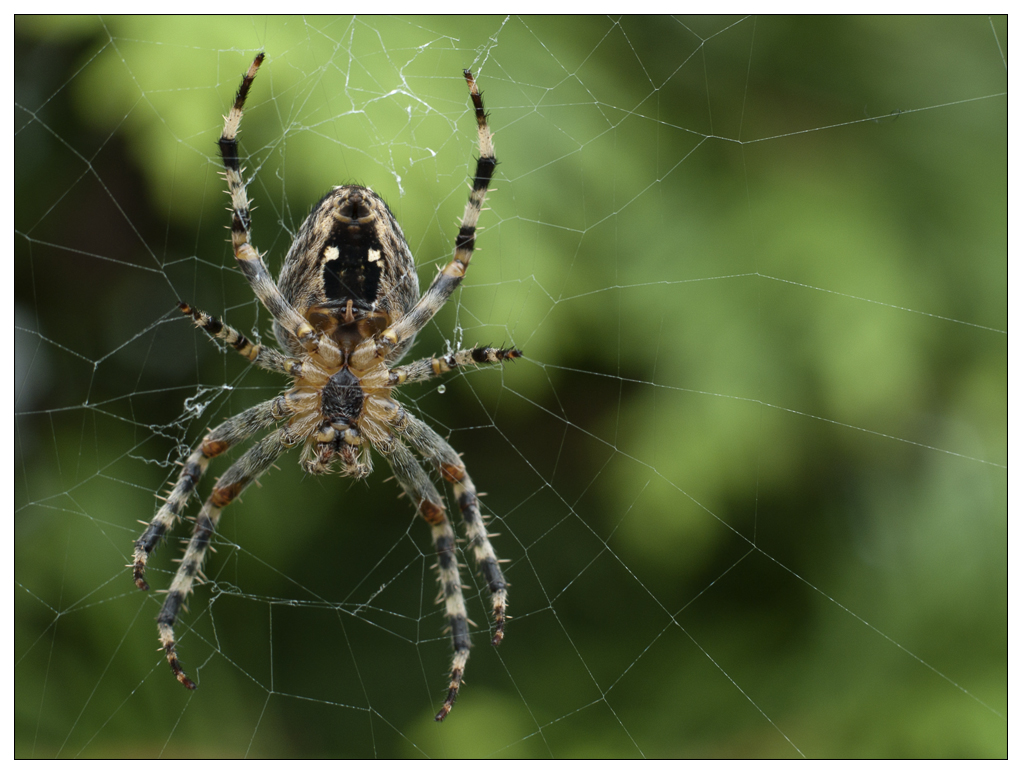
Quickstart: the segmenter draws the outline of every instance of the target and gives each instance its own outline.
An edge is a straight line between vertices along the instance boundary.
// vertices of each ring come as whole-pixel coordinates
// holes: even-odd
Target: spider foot
[[[438,722],[442,722],[450,712],[458,696],[459,690],[463,680],[464,670],[468,655],[468,650],[457,652],[455,656],[451,674],[451,681],[446,699],[441,709],[434,718]]]
[[[442,722],[450,712],[457,697],[458,691],[457,687],[452,686],[449,690],[448,696],[441,709],[434,718],[438,722]]]
[[[198,687],[191,679],[186,676],[175,654],[173,653],[168,653],[167,657],[173,672],[177,680],[189,690],[194,690]]]
[[[163,624],[159,625],[161,648],[165,653],[169,664],[177,680],[189,690],[195,690],[197,686],[184,672],[176,653],[176,646],[172,630],[169,626]]]

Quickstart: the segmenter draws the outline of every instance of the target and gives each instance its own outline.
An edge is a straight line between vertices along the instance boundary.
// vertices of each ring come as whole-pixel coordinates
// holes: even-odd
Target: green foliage
[[[979,18],[576,18],[256,19],[234,17],[18,17],[16,29],[15,754],[27,756],[516,757],[1006,756],[1007,168],[1006,20]],[[450,650],[437,607],[428,535],[382,467],[366,483],[303,477],[292,454],[224,514],[217,552],[181,626],[181,654],[201,689],[186,696],[154,649],[158,596],[135,591],[123,566],[178,458],[210,426],[280,389],[281,381],[219,351],[174,311],[181,298],[271,340],[269,320],[232,264],[216,140],[242,71],[260,49],[268,56],[251,93],[241,135],[257,244],[274,272],[310,205],[334,184],[364,182],[382,194],[400,220],[426,283],[449,255],[474,161],[475,135],[460,69],[473,67],[485,94],[500,164],[467,282],[415,345],[417,357],[458,345],[514,343],[526,360],[402,393],[402,400],[464,452],[513,584],[508,637],[497,653],[478,634],[461,699],[447,722],[434,724]],[[154,558],[155,589],[169,583],[178,546],[170,540]],[[482,626],[487,613],[473,576],[469,614]]]

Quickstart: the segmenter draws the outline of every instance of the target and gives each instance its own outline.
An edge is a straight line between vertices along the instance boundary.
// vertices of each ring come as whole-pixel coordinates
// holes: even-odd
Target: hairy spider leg
[[[436,314],[464,278],[474,250],[476,228],[492,175],[497,165],[491,134],[479,89],[471,72],[465,69],[464,76],[469,87],[477,121],[480,153],[472,187],[456,240],[453,258],[437,276],[412,309],[375,339],[366,341],[357,348],[352,356],[352,363],[360,368],[381,357],[388,359],[401,342],[419,332]]]
[[[293,414],[294,410],[282,395],[254,406],[227,420],[209,432],[187,458],[173,488],[153,519],[135,544],[133,567],[134,582],[138,588],[148,591],[149,587],[144,577],[148,557],[167,532],[172,529],[212,458],[223,453],[233,446],[246,440],[256,433]]]
[[[439,358],[431,356],[414,361],[405,366],[391,369],[388,385],[395,386],[406,383],[414,383],[427,381],[454,370],[470,365],[478,366],[501,363],[506,360],[512,361],[523,356],[519,349],[499,349],[491,347],[478,347],[470,349],[465,349]]]
[[[458,696],[469,654],[470,640],[456,557],[452,554],[448,562],[446,545],[455,539],[442,500],[417,461],[404,445],[403,440],[450,483],[460,508],[468,542],[472,549],[476,565],[490,590],[494,624],[491,645],[498,646],[502,642],[507,615],[507,585],[488,535],[478,502],[478,494],[457,452],[428,425],[403,409],[394,415],[389,425],[397,436],[392,444],[397,451],[390,461],[396,477],[416,505],[419,513],[431,526],[439,557],[438,564],[441,590],[440,599],[445,602],[454,653],[447,698],[435,719],[440,722],[447,716]]]
[[[500,563],[490,542],[485,523],[480,510],[477,491],[459,455],[454,448],[426,423],[408,413],[404,429],[400,431],[400,437],[439,472],[452,486],[454,497],[460,509],[468,543],[472,550],[476,565],[490,592],[494,626],[491,644],[497,646],[502,641],[507,617],[507,583],[500,568]]]
[[[182,560],[157,618],[159,639],[174,675],[187,688],[193,690],[197,687],[185,674],[178,659],[173,628],[178,612],[191,590],[195,577],[200,574],[207,547],[215,530],[222,511],[251,483],[264,473],[291,444],[289,431],[286,427],[266,435],[260,442],[251,447],[220,477],[196,518],[194,530]]]
[[[276,285],[260,255],[251,243],[251,222],[250,205],[239,159],[237,138],[247,95],[265,55],[261,52],[254,60],[239,86],[233,106],[226,117],[223,131],[218,143],[220,150],[232,205],[231,233],[233,250],[238,265],[256,295],[274,319],[295,336],[309,352],[321,351],[331,361],[341,362],[335,346],[325,337],[321,337],[309,322],[302,317],[287,300]]]
[[[448,518],[440,495],[411,451],[399,440],[395,438],[387,456],[395,477],[416,508],[418,513],[430,525],[435,549],[438,557],[437,566],[440,589],[439,601],[443,602],[454,651],[448,694],[441,710],[436,716],[436,721],[442,721],[450,711],[457,697],[469,655],[470,643],[467,615],[458,566],[455,533]]]
[[[192,307],[184,302],[179,302],[178,307],[182,313],[191,317],[196,326],[204,330],[213,337],[223,340],[249,361],[266,370],[300,379],[303,371],[303,364],[301,360],[289,357],[275,349],[264,345],[251,343],[247,338],[232,327],[214,316]]]

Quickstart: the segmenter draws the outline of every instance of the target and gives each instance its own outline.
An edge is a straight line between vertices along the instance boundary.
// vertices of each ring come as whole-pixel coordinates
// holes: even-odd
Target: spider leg
[[[245,441],[254,434],[295,413],[295,408],[291,406],[285,396],[278,396],[240,413],[219,425],[208,433],[188,457],[171,492],[153,519],[135,543],[133,567],[133,575],[136,586],[144,591],[150,589],[144,577],[148,557],[165,534],[173,527],[206,469],[210,459],[223,453],[236,444]]]
[[[479,506],[477,491],[460,457],[453,447],[423,421],[406,412],[402,420],[403,428],[398,430],[402,438],[428,462],[435,466],[445,480],[451,483],[455,498],[460,508],[467,538],[473,552],[476,564],[490,591],[494,626],[491,644],[497,646],[502,641],[507,617],[507,583],[500,568],[500,563],[491,544]]]
[[[237,137],[248,92],[265,55],[261,52],[254,60],[241,82],[233,105],[225,120],[224,128],[218,143],[220,150],[232,205],[232,218],[231,231],[233,251],[239,267],[256,295],[276,321],[294,335],[308,351],[315,351],[322,345],[332,349],[331,344],[319,336],[308,322],[292,306],[277,287],[260,255],[251,243],[251,219],[250,206],[239,160]]]
[[[439,358],[433,357],[426,357],[390,371],[388,386],[427,381],[455,369],[473,364],[479,366],[500,363],[506,360],[513,360],[523,356],[519,349],[499,349],[491,347],[478,347],[471,349],[465,349]]]
[[[438,560],[438,576],[454,650],[448,694],[442,707],[435,719],[440,722],[447,716],[457,698],[469,655],[470,641],[467,616],[455,548],[455,533],[447,517],[440,495],[410,450],[396,438],[387,452],[387,458],[398,481],[417,508],[418,512],[430,525]]]
[[[377,337],[364,343],[353,354],[352,361],[360,368],[363,362],[390,355],[400,343],[419,332],[435,315],[461,282],[466,272],[474,250],[476,227],[493,173],[497,164],[491,134],[479,89],[471,72],[465,69],[464,76],[469,87],[477,122],[479,139],[479,154],[472,188],[456,239],[453,258],[437,276],[412,309]]]
[[[157,618],[160,643],[175,676],[186,688],[195,689],[196,685],[185,674],[178,659],[173,628],[178,612],[191,589],[194,579],[201,571],[205,553],[222,511],[251,483],[264,473],[289,446],[287,427],[269,434],[243,454],[220,478],[197,516],[192,536]]]
[[[192,317],[196,326],[203,329],[213,337],[223,340],[248,360],[266,370],[299,378],[302,371],[302,360],[288,357],[275,349],[251,342],[235,329],[214,316],[196,309],[184,302],[179,302],[178,306],[181,312]]]

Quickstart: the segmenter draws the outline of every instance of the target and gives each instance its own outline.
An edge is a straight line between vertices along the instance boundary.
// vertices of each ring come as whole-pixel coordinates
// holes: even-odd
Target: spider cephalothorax
[[[476,225],[496,162],[481,97],[471,72],[465,71],[477,121],[480,157],[452,259],[420,298],[414,261],[400,227],[383,200],[369,188],[353,185],[335,187],[314,206],[297,234],[275,284],[251,241],[249,204],[238,157],[237,136],[247,94],[264,56],[259,54],[244,77],[219,142],[232,203],[232,241],[237,264],[270,314],[281,351],[255,344],[218,319],[181,302],[180,309],[211,335],[223,340],[256,365],[292,378],[292,386],[280,395],[232,417],[210,431],[188,457],[174,487],[135,546],[133,569],[136,586],[149,589],[144,577],[149,555],[178,519],[210,460],[261,431],[269,431],[220,476],[197,516],[193,534],[157,619],[161,646],[177,679],[190,689],[196,687],[180,667],[173,628],[183,601],[189,595],[222,510],[288,450],[301,445],[301,466],[312,475],[333,472],[361,479],[372,471],[372,449],[383,456],[433,534],[441,592],[455,653],[447,697],[435,719],[443,721],[457,698],[470,648],[468,623],[455,548],[455,536],[440,495],[419,461],[425,462],[451,484],[476,564],[491,593],[494,646],[502,640],[506,618],[506,583],[486,531],[475,488],[457,452],[432,429],[401,406],[391,395],[401,384],[425,381],[463,366],[496,363],[521,357],[519,350],[482,347],[417,360],[402,368],[395,365],[463,279],[473,253]]]

